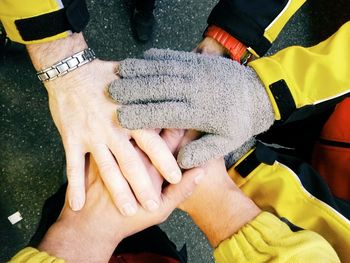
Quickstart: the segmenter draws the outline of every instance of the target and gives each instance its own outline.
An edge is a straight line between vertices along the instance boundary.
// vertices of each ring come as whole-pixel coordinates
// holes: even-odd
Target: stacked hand
[[[130,235],[146,228],[164,221],[172,211],[192,193],[203,175],[203,171],[199,168],[184,173],[183,178],[179,184],[175,185],[170,185],[162,191],[159,204],[160,206],[158,210],[154,212],[150,212],[140,207],[134,216],[128,217],[121,215],[115,206],[111,197],[99,174],[98,169],[93,159],[91,157],[87,163],[86,176],[87,190],[86,199],[86,204],[80,211],[76,212],[69,209],[67,200],[58,220],[49,230],[39,246],[39,249],[57,257],[64,259],[68,262],[108,262],[115,248],[122,239]],[[145,156],[141,154],[144,158],[146,167],[151,166],[151,164]]]
[[[116,80],[110,85],[109,92],[114,100],[124,105],[118,111],[118,118],[122,126],[129,129],[154,128],[167,128],[192,129],[207,133],[199,139],[188,144],[179,151],[178,162],[182,168],[190,168],[204,163],[210,159],[223,156],[236,149],[253,136],[267,130],[274,121],[274,113],[267,94],[256,74],[251,68],[242,66],[236,62],[222,57],[175,51],[151,49],[144,54],[145,59],[127,59],[121,62],[119,68],[120,79]]]
[[[220,242],[230,237],[242,227],[254,219],[261,211],[252,200],[245,196],[241,190],[236,186],[228,174],[222,158],[213,160],[206,163],[202,168],[205,174],[200,184],[196,188],[191,196],[182,203],[179,207],[190,215],[196,224],[204,233],[213,247],[217,247]]]
[[[62,137],[67,159],[68,195],[70,205],[74,211],[81,209],[85,201],[85,184],[84,180],[85,158],[86,153],[91,153],[101,173],[101,177],[110,193],[114,202],[124,215],[131,215],[136,213],[138,202],[145,208],[152,211],[158,208],[160,200],[160,188],[156,189],[152,180],[154,180],[143,163],[138,149],[134,145],[133,139],[139,148],[146,153],[152,163],[165,179],[171,183],[178,183],[181,179],[181,171],[167,145],[155,130],[135,131],[129,131],[120,127],[115,117],[115,111],[116,105],[108,97],[106,90],[107,85],[117,77],[114,73],[116,62],[106,62],[97,59],[63,76],[45,83],[48,92],[50,109],[54,121]],[[74,34],[68,38],[42,44],[27,46],[34,65],[38,69],[47,67],[56,62],[58,57],[64,58],[78,51],[85,49],[86,45],[81,34]]]

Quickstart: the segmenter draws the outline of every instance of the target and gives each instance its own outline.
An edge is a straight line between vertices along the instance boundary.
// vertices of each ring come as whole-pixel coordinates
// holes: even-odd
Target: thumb
[[[203,168],[197,167],[199,168],[194,168],[185,172],[181,181],[177,185],[172,184],[166,187],[163,191],[163,204],[165,208],[169,213],[175,209],[178,205],[184,201],[190,196],[197,186],[201,181],[205,174]]]
[[[208,134],[203,136],[197,140],[193,141],[181,148],[178,154],[177,159],[178,163],[181,168],[187,169],[199,166],[212,159],[222,157],[229,153],[237,147],[231,139],[217,135],[212,134]]]

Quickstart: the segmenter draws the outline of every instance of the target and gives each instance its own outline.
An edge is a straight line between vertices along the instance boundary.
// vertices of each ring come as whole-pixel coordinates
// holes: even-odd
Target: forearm
[[[86,235],[89,231],[83,231],[82,229],[66,226],[60,222],[56,222],[48,231],[39,245],[37,249],[29,247],[23,249],[13,256],[9,263],[25,263],[29,261],[34,263],[38,262],[51,262],[62,263],[75,262],[98,263],[104,263],[108,262],[112,254],[119,242],[118,240],[108,240],[104,239],[100,240],[96,236]]]
[[[287,48],[270,57],[262,58],[254,61],[249,64],[256,71],[265,87],[274,108],[275,116],[276,120],[280,120],[289,121],[303,119],[310,115],[318,112],[326,107],[334,105],[345,96],[349,93],[350,82],[349,78],[350,72],[350,51],[348,47],[350,40],[350,22],[347,22],[331,37],[315,46],[308,48],[298,46]]]
[[[82,33],[74,33],[68,37],[56,40],[56,41],[49,42],[38,44],[29,44],[26,46],[34,67],[37,71],[38,70],[45,68],[53,64],[58,61],[74,54],[75,53],[87,48],[87,44]]]
[[[12,41],[24,44],[44,43],[67,37],[73,32],[81,32],[85,27],[89,20],[89,15],[86,4],[84,0],[67,0],[63,1],[51,0],[41,0],[43,1],[29,0],[25,1],[19,0],[12,0],[10,1],[0,1],[0,19],[9,37]]]
[[[41,251],[44,251],[53,256],[63,259],[67,262],[83,262],[104,263],[108,261],[119,242],[118,236],[117,238],[108,240],[99,238],[99,236],[92,236],[93,232],[87,228],[90,226],[78,224],[80,225],[77,227],[71,227],[64,222],[58,221],[51,227],[37,248]]]
[[[277,0],[265,0],[263,4],[259,1],[221,0],[213,9],[208,19],[208,25],[216,25],[224,30],[248,47],[252,48],[253,51],[260,56],[264,55],[285,25],[295,12],[303,5],[306,0],[295,0],[289,1]]]

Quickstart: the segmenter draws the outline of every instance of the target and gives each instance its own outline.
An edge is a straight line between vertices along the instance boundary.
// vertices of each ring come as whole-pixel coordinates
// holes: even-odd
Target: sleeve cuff
[[[239,262],[318,262],[321,258],[328,262],[340,262],[337,255],[333,249],[325,239],[316,233],[306,230],[294,232],[283,222],[279,218],[268,212],[263,212],[230,238],[222,242],[214,252],[214,257],[218,263]]]
[[[19,0],[15,0],[8,3],[2,3],[0,0],[0,9],[7,10],[0,12],[0,19],[8,36],[12,41],[24,44],[30,44],[47,42],[52,41],[69,36],[73,32],[81,32],[85,27],[89,20],[89,15],[85,1],[86,0],[71,0],[64,7],[60,1],[53,0],[47,1],[29,1],[24,5],[28,8],[22,8],[23,3],[18,3]]]
[[[40,251],[36,249],[31,247],[27,247],[18,252],[8,263],[39,263],[37,262],[44,263],[66,263],[66,261],[62,259],[59,259],[55,257],[49,255],[45,252],[40,252]]]
[[[282,116],[285,115],[290,115],[295,108],[295,104],[294,95],[291,91],[295,90],[295,86],[292,81],[287,75],[280,64],[275,60],[271,57],[265,57],[252,61],[248,65],[254,69],[265,87],[267,93],[275,113],[275,120],[279,120],[288,118],[288,116]],[[285,83],[286,91],[291,98],[291,100],[286,104],[291,104],[292,106],[286,108],[292,108],[292,110],[287,110],[287,113],[284,113],[282,108],[280,104],[279,106],[278,94],[274,94],[271,89],[271,88],[275,83],[279,83],[281,80]],[[286,96],[281,97],[285,100]],[[281,99],[281,103],[285,104]]]

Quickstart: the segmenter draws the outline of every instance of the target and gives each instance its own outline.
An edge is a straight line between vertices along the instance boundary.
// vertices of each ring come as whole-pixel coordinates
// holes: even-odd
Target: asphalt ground
[[[53,194],[64,181],[64,153],[59,135],[51,119],[48,107],[46,91],[36,77],[24,47],[17,44],[13,44],[0,55],[0,206],[0,262],[4,262],[20,249],[25,246],[35,230],[39,220],[43,203],[47,197]],[[99,58],[109,60],[120,60],[127,57],[140,57],[143,51],[153,47],[191,51],[201,39],[201,35],[206,26],[206,18],[216,1],[211,0],[197,1],[193,0],[157,1],[155,12],[157,22],[153,39],[147,44],[136,43],[130,26],[131,2],[124,0],[89,0],[88,4],[91,15],[91,20],[85,32],[86,39]],[[324,40],[336,31],[342,24],[350,19],[350,0],[327,1],[323,0],[313,0],[307,2],[288,23],[269,52],[270,55],[287,46],[296,45],[310,46]],[[189,255],[189,262],[198,263],[213,262],[210,247],[202,234],[183,212],[175,211],[168,221],[160,225],[180,248],[186,242]],[[18,224],[11,225],[7,217],[18,210],[24,218]]]

